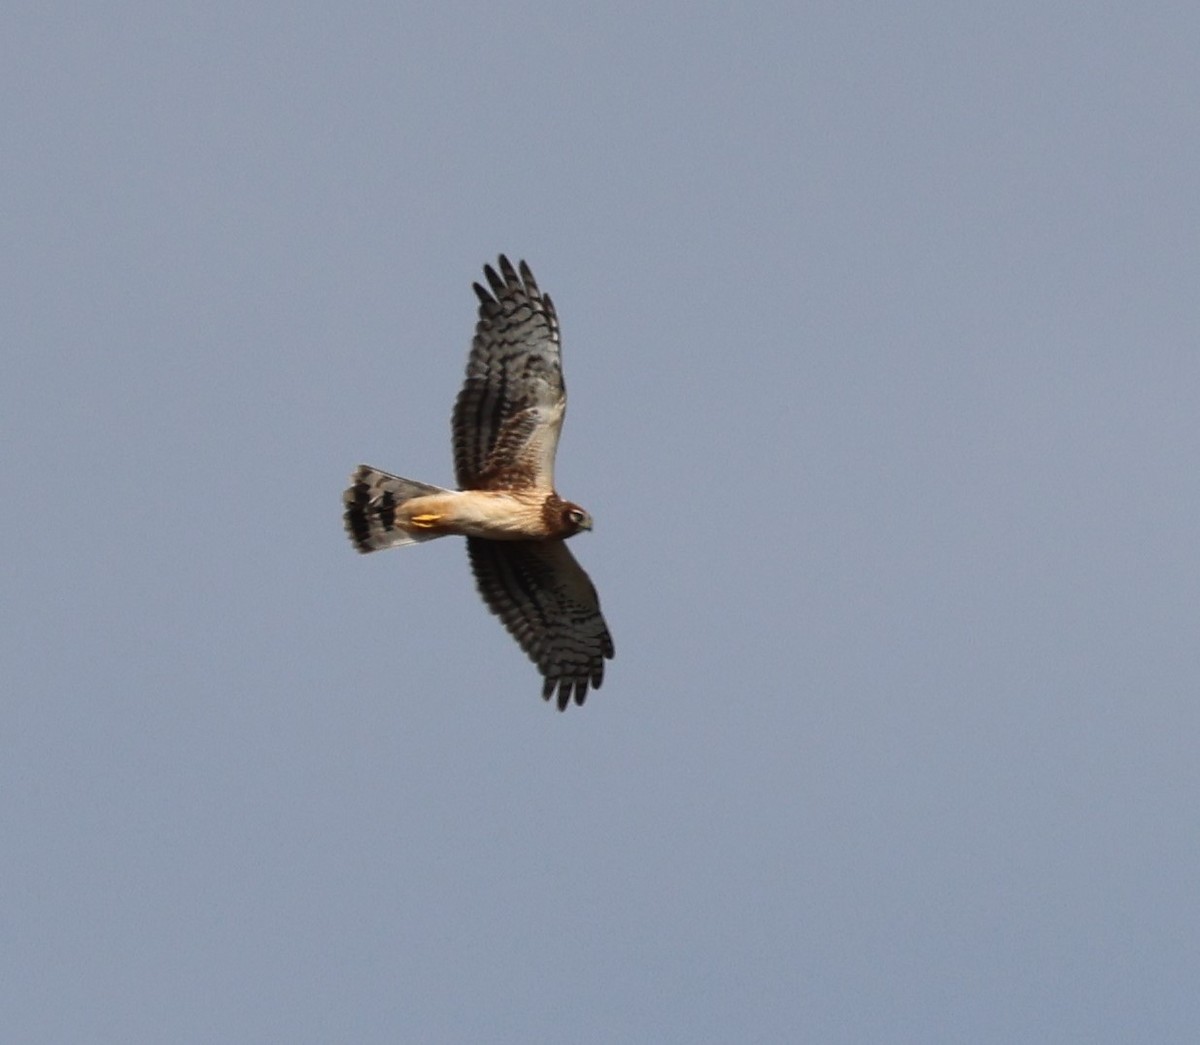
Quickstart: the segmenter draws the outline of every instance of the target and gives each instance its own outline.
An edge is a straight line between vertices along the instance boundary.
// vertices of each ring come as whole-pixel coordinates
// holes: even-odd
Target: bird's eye
[[[568,513],[568,518],[573,524],[578,525],[582,523],[585,517],[583,512],[579,509],[571,509]]]

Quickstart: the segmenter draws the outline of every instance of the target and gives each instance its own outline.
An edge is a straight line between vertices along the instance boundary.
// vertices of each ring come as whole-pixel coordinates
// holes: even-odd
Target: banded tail
[[[362,553],[434,539],[443,534],[435,532],[413,532],[397,524],[397,507],[416,497],[448,492],[443,488],[400,477],[363,465],[352,476],[351,484],[343,494],[345,528],[356,549]]]

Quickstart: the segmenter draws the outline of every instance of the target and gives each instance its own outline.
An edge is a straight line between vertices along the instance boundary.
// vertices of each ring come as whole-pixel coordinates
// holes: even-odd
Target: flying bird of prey
[[[448,490],[360,465],[343,497],[345,529],[357,550],[364,553],[451,535],[466,536],[469,559],[481,596],[544,676],[543,697],[564,710],[572,700],[582,706],[590,687],[601,687],[605,661],[615,653],[593,584],[565,544],[566,539],[593,526],[591,516],[577,504],[562,499],[554,489],[553,466],[567,401],[561,367],[559,323],[551,298],[541,292],[524,260],[515,271],[506,256],[499,256],[499,273],[488,264],[483,268],[489,288],[474,283],[480,309],[463,385],[451,417],[458,490]]]

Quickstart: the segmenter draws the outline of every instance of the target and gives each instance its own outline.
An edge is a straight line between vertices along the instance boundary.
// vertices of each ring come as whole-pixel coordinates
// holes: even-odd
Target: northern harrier
[[[586,510],[559,497],[553,484],[553,465],[567,401],[561,368],[559,324],[551,298],[541,293],[528,266],[522,260],[517,271],[502,254],[498,274],[489,264],[483,268],[490,290],[474,283],[480,311],[463,387],[456,400],[452,421],[457,492],[360,466],[343,496],[345,527],[355,547],[364,553],[451,535],[463,535],[480,594],[544,676],[543,698],[556,697],[558,708],[584,703],[589,687],[601,686],[605,660],[615,652],[592,582],[565,545],[565,539],[593,526]]]

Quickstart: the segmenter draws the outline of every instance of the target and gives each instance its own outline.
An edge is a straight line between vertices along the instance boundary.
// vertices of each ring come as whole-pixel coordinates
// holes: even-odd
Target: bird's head
[[[565,502],[562,506],[560,514],[560,522],[564,536],[571,536],[583,530],[591,531],[593,527],[593,522],[589,513],[578,505],[570,502]]]

